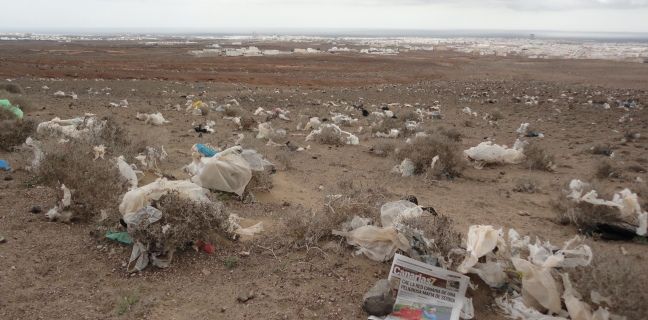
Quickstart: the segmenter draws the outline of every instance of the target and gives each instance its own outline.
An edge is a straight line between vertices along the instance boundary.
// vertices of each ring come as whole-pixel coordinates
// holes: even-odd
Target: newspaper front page
[[[389,281],[395,291],[396,301],[393,312],[385,320],[459,320],[460,314],[464,301],[469,278],[461,274],[437,267],[397,254],[393,260],[389,276]]]

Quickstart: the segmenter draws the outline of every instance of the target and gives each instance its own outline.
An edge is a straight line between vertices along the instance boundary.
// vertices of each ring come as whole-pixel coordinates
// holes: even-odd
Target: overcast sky
[[[285,28],[386,29],[452,30],[461,29],[586,31],[609,32],[648,32],[648,0],[308,0],[0,0],[2,9],[0,21],[0,30],[7,31],[12,30],[37,31],[109,28],[130,28],[134,31],[155,28],[178,31],[191,29],[212,32],[239,30],[263,32]]]

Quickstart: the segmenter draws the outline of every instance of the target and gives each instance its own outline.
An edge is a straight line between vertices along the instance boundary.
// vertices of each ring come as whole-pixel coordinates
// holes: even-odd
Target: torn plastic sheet
[[[238,146],[227,149],[213,157],[201,157],[195,153],[193,163],[185,167],[188,172],[193,175],[191,181],[203,187],[214,190],[235,193],[241,197],[252,176],[252,171],[249,163],[240,155],[242,149]]]
[[[358,228],[348,232],[338,231],[333,231],[334,235],[346,237],[348,244],[358,248],[355,254],[363,254],[371,260],[380,262],[389,260],[393,257],[397,250],[408,251],[410,248],[409,242],[406,237],[401,234],[393,227],[389,227],[383,228],[369,225]]]
[[[124,215],[123,219],[126,224],[129,231],[130,232],[137,230],[146,228],[149,225],[158,221],[162,218],[162,212],[156,208],[151,206],[147,206],[142,208],[136,212],[131,214]]]
[[[68,209],[71,204],[71,191],[62,183],[61,188],[63,195],[62,199],[58,202],[56,206],[48,211],[45,215],[49,220],[57,220],[63,222],[69,222],[72,217],[72,212]]]
[[[383,227],[390,227],[402,223],[402,221],[409,218],[413,218],[420,217],[423,213],[422,208],[415,204],[409,201],[405,200],[398,200],[400,201],[388,202],[382,205],[380,210],[381,214],[381,223]]]
[[[158,200],[164,195],[174,191],[178,193],[180,197],[199,202],[209,202],[207,195],[209,191],[194,183],[186,180],[169,181],[164,178],[161,178],[151,183],[129,191],[125,194],[119,208],[120,213],[124,216],[134,214],[143,208],[150,205],[152,201]]]
[[[569,320],[565,317],[546,315],[541,313],[534,308],[528,307],[524,304],[523,298],[519,296],[510,299],[506,296],[502,296],[495,299],[496,303],[501,310],[506,314],[508,318],[518,320]]]
[[[586,266],[591,263],[593,256],[591,248],[584,244],[574,245],[582,240],[580,237],[576,236],[575,237],[565,242],[562,248],[554,253],[554,248],[550,243],[546,242],[543,244],[537,240],[535,244],[530,244],[528,245],[530,261],[539,266],[551,268],[558,267],[569,267]]]
[[[93,114],[87,114],[83,117],[79,117],[70,119],[65,119],[63,120],[57,117],[49,121],[39,123],[36,130],[39,135],[48,136],[63,137],[77,139],[89,138],[92,135],[100,133],[103,129],[107,121],[98,120]]]
[[[25,142],[25,144],[28,148],[32,150],[34,154],[34,158],[32,160],[31,165],[28,169],[31,171],[33,171],[37,170],[40,166],[45,157],[45,155],[43,151],[42,152],[42,147],[41,143],[37,140],[33,139],[30,137],[28,137]]]
[[[161,113],[159,112],[152,114],[146,114],[137,112],[136,117],[139,121],[144,121],[146,125],[147,124],[151,124],[156,126],[160,126],[164,124],[169,123],[169,121],[165,119]]]
[[[314,130],[306,137],[305,141],[310,141],[314,139],[314,137],[322,133],[323,128],[330,128],[334,131],[336,135],[340,136],[342,140],[345,144],[352,145],[359,145],[359,138],[351,133],[341,130],[337,125],[333,124],[323,124],[319,128]]]
[[[137,173],[141,173],[141,171],[135,171],[132,166],[127,163],[126,162],[123,156],[119,156],[116,161],[117,161],[117,165],[120,173],[123,178],[130,184],[130,189],[138,188],[138,180]]]
[[[499,288],[503,286],[506,282],[508,278],[502,266],[499,262],[493,261],[489,261],[485,263],[478,263],[474,266],[469,269],[469,273],[473,273],[478,275],[487,285],[493,288]]]
[[[266,159],[260,154],[256,150],[250,149],[245,149],[241,151],[241,156],[247,161],[249,165],[251,170],[256,171],[264,171],[268,167],[273,167],[274,165]]]
[[[469,159],[489,164],[505,163],[506,164],[517,164],[523,161],[525,157],[523,151],[526,143],[518,139],[512,148],[502,145],[493,144],[492,141],[486,141],[481,143],[475,147],[471,147],[463,152]]]
[[[503,229],[498,230],[491,226],[487,225],[472,225],[469,229],[467,237],[467,242],[466,246],[467,250],[467,256],[456,270],[462,273],[467,273],[471,267],[472,267],[477,263],[479,258],[493,251],[497,246],[506,247],[503,238]]]
[[[561,310],[560,287],[551,274],[551,268],[538,266],[527,260],[513,257],[511,260],[516,270],[522,274],[522,294],[525,302],[529,305],[539,305],[547,309],[553,314],[558,314]]]

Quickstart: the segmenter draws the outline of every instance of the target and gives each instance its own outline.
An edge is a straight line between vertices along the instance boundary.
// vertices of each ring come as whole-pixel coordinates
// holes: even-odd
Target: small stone
[[[5,243],[8,241],[2,236],[0,236],[0,243]]]
[[[206,269],[202,269],[202,273],[206,276],[208,276],[212,273],[210,271]]]
[[[395,299],[387,279],[380,279],[363,297],[363,308],[369,315],[378,316],[384,316],[389,314],[393,311],[393,307],[395,303]]]
[[[225,307],[221,307],[220,312],[223,313],[227,310]]]
[[[39,206],[33,206],[30,210],[31,213],[36,214],[42,213],[42,208]]]
[[[254,292],[252,291],[248,292],[250,293],[242,293],[237,297],[237,301],[241,303],[244,303],[254,298],[255,296]]]

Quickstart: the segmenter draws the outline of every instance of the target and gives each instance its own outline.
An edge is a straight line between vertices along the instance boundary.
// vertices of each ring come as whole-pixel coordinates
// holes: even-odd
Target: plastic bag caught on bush
[[[516,270],[522,274],[522,295],[527,305],[539,305],[547,309],[554,314],[558,314],[561,310],[560,288],[551,274],[551,268],[537,266],[529,261],[524,259],[516,258],[512,258],[511,260]]]
[[[473,267],[469,268],[469,273],[473,273],[478,275],[487,285],[493,288],[500,288],[505,284],[507,280],[507,276],[504,270],[499,262],[489,261],[485,263],[478,263]]]
[[[533,308],[526,306],[523,301],[523,298],[520,296],[510,299],[504,296],[495,299],[497,305],[501,309],[506,313],[508,318],[512,319],[521,320],[568,320],[567,318],[558,316],[552,316],[543,314]]]
[[[502,145],[493,144],[492,141],[486,141],[481,143],[475,147],[471,147],[463,152],[469,159],[482,162],[489,164],[503,163],[506,164],[516,164],[522,162],[524,159],[524,149],[525,143],[520,140],[517,140],[512,148]]]
[[[252,176],[252,171],[248,162],[239,154],[235,152],[228,152],[226,150],[211,158],[203,157],[194,157],[193,163],[187,167],[189,172],[195,175],[191,179],[191,181],[203,187],[214,190],[235,193],[241,197]]]
[[[118,209],[126,221],[127,215],[134,214],[140,210],[150,205],[152,201],[158,200],[164,195],[174,191],[178,193],[180,197],[199,202],[209,202],[207,195],[209,191],[194,183],[186,180],[171,181],[161,178],[151,183],[129,191],[125,194],[121,203]]]
[[[479,258],[491,252],[498,246],[505,246],[503,239],[503,233],[502,229],[496,230],[493,226],[485,225],[472,225],[469,229],[467,237],[467,242],[466,246],[467,250],[467,256],[456,270],[462,273],[467,273],[471,267],[472,267],[477,263]]]
[[[383,227],[390,227],[395,224],[399,224],[405,219],[418,217],[422,215],[423,211],[419,206],[409,201],[405,200],[400,200],[398,201],[390,202],[383,204],[380,210],[381,212],[381,223]]]
[[[256,150],[250,149],[246,149],[242,151],[241,156],[247,161],[249,165],[251,170],[258,171],[264,171],[266,167],[271,167],[274,165],[266,159],[260,154]]]
[[[117,159],[117,164],[119,171],[121,175],[125,180],[129,182],[130,186],[130,189],[137,188],[138,186],[138,181],[137,172],[125,161],[124,156],[119,156]]]
[[[348,244],[358,247],[357,254],[363,254],[372,260],[381,262],[389,260],[393,257],[397,250],[407,251],[411,248],[406,237],[401,234],[393,227],[388,227],[384,228],[368,225],[357,228],[349,232],[333,231],[334,235],[346,237]]]

